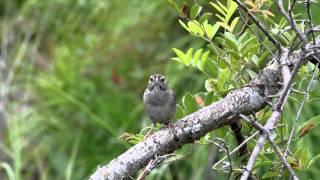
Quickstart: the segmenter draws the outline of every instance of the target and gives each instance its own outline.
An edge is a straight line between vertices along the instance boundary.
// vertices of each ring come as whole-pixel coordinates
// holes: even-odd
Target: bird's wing
[[[172,107],[176,106],[177,102],[175,93],[170,89],[170,93],[172,96],[173,100],[171,101],[171,105]]]

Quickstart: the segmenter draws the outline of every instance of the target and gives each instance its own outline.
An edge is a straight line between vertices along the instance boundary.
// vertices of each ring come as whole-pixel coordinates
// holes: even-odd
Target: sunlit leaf
[[[212,13],[207,12],[203,14],[199,19],[199,23],[201,23],[201,24],[205,22],[211,15],[212,17]]]
[[[193,97],[191,93],[187,92],[182,99],[182,101],[185,111],[186,109],[187,114],[190,114],[196,111],[197,109],[198,111],[198,106],[196,101],[194,97]]]
[[[237,3],[236,3],[232,1],[231,0],[230,6],[228,8],[227,14],[225,18],[225,22],[228,23],[231,17],[234,13],[238,6]]]
[[[189,32],[190,32],[189,28],[187,26],[184,22],[179,19],[179,22],[181,26]]]
[[[207,51],[202,55],[201,60],[202,61],[198,61],[197,65],[200,70],[204,71],[205,65],[207,60],[210,53],[210,51]]]
[[[219,12],[225,16],[226,16],[226,11],[225,11],[220,7],[218,7],[220,6],[212,2],[210,2],[210,6],[211,5]]]
[[[195,19],[199,14],[201,11],[202,7],[200,5],[196,4],[194,4],[191,9],[190,12],[190,17],[191,19]]]
[[[180,105],[177,105],[176,119],[180,119],[186,116],[187,114]]]
[[[213,26],[209,24],[204,24],[204,28],[206,32],[209,37],[209,39],[212,39],[218,30],[219,29],[219,25],[217,24],[213,25]]]
[[[308,164],[307,168],[311,168],[309,167],[320,158],[320,154],[317,155],[310,160]]]

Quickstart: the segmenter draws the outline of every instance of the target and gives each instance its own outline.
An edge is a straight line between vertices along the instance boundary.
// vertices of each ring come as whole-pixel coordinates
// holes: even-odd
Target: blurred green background
[[[168,76],[170,85],[174,88],[178,96],[186,90],[196,90],[200,88],[202,83],[197,74],[183,73],[176,74],[176,70],[183,67],[168,64],[172,47],[183,47],[190,43],[190,37],[185,37],[185,33],[177,23],[177,14],[174,9],[169,7],[167,1],[147,0],[136,1],[118,0],[107,1],[95,0],[55,0],[49,1],[31,0],[0,1],[1,15],[1,32],[2,52],[6,54],[3,72],[13,75],[10,82],[5,81],[6,75],[1,77],[1,88],[6,97],[5,106],[5,118],[7,125],[5,132],[1,132],[4,138],[0,145],[4,152],[1,158],[2,166],[11,170],[16,179],[80,179],[89,176],[98,166],[110,160],[126,150],[130,146],[118,138],[124,132],[139,133],[142,128],[151,125],[143,111],[142,94],[147,84],[148,76],[154,73],[162,73]],[[5,172],[2,168],[1,175]]]
[[[169,85],[175,90],[179,103],[186,92],[196,93],[204,90],[205,77],[197,71],[187,68],[169,59],[174,56],[171,49],[173,47],[182,49],[203,47],[205,43],[199,39],[188,35],[178,23],[178,14],[167,1],[151,0],[130,1],[126,0],[52,0],[48,1],[38,0],[1,0],[0,5],[1,31],[1,54],[0,69],[2,74],[0,85],[4,119],[7,127],[1,133],[0,173],[4,179],[86,179],[97,167],[109,161],[125,151],[130,145],[118,138],[123,132],[138,133],[145,127],[151,125],[143,110],[142,95],[147,83],[148,75],[155,73],[164,73],[168,79]],[[204,179],[211,176],[209,158],[212,145],[199,145],[195,148],[188,144],[180,152],[187,155],[184,159],[171,164],[165,164],[151,173],[149,179]],[[314,146],[320,131],[313,131],[302,143],[310,149],[310,155],[320,154],[320,149]],[[306,119],[316,115],[320,112],[316,103],[304,112]],[[314,165],[314,168],[302,175],[311,178],[320,175]],[[296,105],[292,104],[288,109],[289,119],[294,117]],[[231,134],[229,140],[234,141]],[[228,131],[228,127],[222,130]]]

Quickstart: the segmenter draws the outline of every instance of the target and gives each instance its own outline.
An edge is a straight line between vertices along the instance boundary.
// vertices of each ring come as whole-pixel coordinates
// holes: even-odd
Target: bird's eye
[[[163,82],[166,80],[163,78],[161,78],[160,81]]]
[[[153,77],[150,77],[150,81],[153,81],[154,80]]]

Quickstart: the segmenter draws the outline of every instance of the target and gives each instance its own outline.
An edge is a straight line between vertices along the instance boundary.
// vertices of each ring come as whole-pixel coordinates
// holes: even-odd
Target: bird
[[[170,129],[171,125],[170,122],[176,112],[177,106],[177,102],[175,94],[172,90],[168,87],[166,79],[162,74],[154,74],[149,77],[148,85],[144,92],[143,98],[144,104],[144,108],[146,113],[152,122],[153,126],[145,136],[145,138],[148,137],[153,128],[156,126],[156,123],[164,124],[165,126],[169,126]]]

